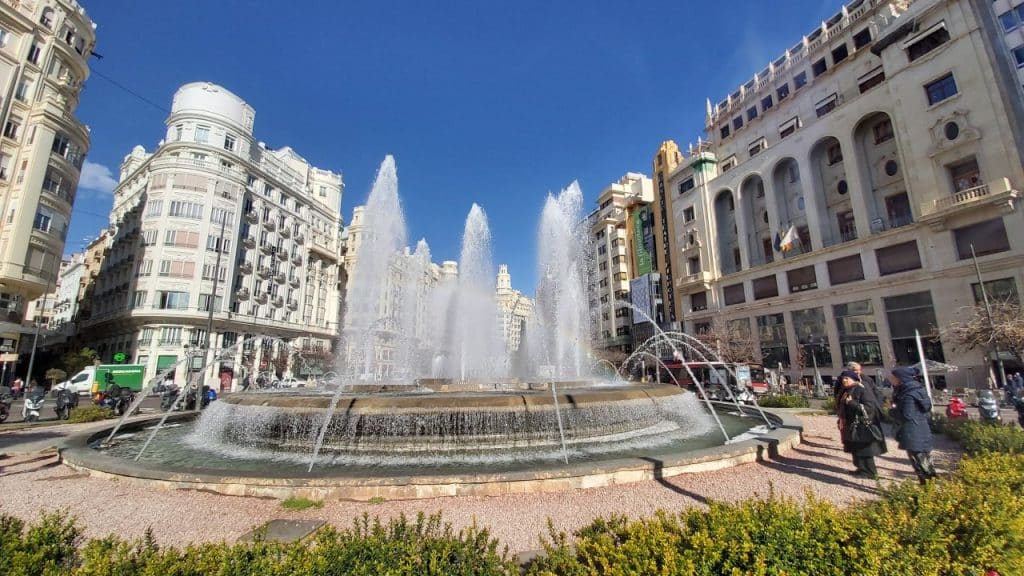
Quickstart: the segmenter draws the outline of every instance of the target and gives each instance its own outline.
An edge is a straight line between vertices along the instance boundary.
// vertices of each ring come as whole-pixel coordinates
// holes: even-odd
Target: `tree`
[[[58,368],[51,368],[46,371],[44,378],[50,382],[52,388],[57,382],[66,380],[67,374],[65,371]]]
[[[952,343],[954,347],[964,350],[979,350],[988,351],[997,348],[1002,351],[1012,353],[1020,362],[1024,360],[1024,311],[1018,303],[1009,301],[991,303],[991,321],[984,305],[968,307],[964,310],[969,318],[965,321],[954,321],[941,331],[941,336]]]
[[[85,368],[92,365],[98,358],[98,354],[91,348],[85,347],[76,352],[69,352],[62,357],[62,362],[64,370],[70,374],[76,374]]]
[[[748,364],[757,362],[759,355],[759,343],[750,330],[749,325],[733,324],[719,320],[715,320],[708,329],[698,333],[694,336],[703,343],[708,350],[699,350],[704,356],[709,351],[726,363]]]

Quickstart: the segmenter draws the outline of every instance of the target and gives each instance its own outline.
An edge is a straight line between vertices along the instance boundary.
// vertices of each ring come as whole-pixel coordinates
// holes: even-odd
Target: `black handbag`
[[[884,436],[880,428],[871,422],[863,405],[861,405],[851,425],[849,436],[849,440],[854,443],[865,444],[876,441],[880,442],[884,440]]]

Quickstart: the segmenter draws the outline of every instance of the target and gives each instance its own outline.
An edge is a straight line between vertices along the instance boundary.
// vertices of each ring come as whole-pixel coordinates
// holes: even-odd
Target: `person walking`
[[[917,380],[918,372],[915,368],[898,367],[893,370],[890,377],[894,390],[895,407],[891,413],[897,424],[895,436],[901,449],[906,451],[920,483],[924,485],[928,480],[937,477],[930,455],[933,446],[929,420],[932,410],[932,404],[923,385]]]
[[[879,478],[874,458],[887,452],[887,448],[881,427],[881,410],[878,398],[871,389],[866,387],[856,379],[856,374],[851,371],[844,371],[839,378],[843,390],[836,407],[839,417],[839,426],[844,451],[851,454],[855,468],[852,472],[855,476],[874,479]]]

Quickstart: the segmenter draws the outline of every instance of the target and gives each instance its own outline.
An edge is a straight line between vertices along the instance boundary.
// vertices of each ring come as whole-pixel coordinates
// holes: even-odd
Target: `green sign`
[[[645,227],[649,227],[653,224],[649,220],[652,216],[647,207],[643,207],[633,212],[633,229],[634,239],[633,243],[635,259],[637,270],[633,272],[636,277],[651,273],[653,267],[651,254],[645,245],[644,231]]]
[[[122,352],[114,353],[113,360],[116,363],[125,363],[127,359],[127,355],[126,354]]]

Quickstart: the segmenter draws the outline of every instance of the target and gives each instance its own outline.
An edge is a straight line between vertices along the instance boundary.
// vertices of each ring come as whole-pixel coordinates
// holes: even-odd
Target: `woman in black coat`
[[[855,469],[852,473],[856,476],[877,479],[878,475],[874,457],[886,453],[887,449],[884,439],[856,440],[851,437],[856,417],[866,412],[868,420],[881,437],[881,409],[879,401],[871,389],[866,387],[849,373],[845,372],[839,376],[843,391],[839,398],[837,409],[844,451],[852,454]]]
[[[929,419],[932,409],[932,403],[924,387],[917,379],[917,370],[913,368],[895,368],[890,376],[890,381],[893,385],[895,407],[891,413],[897,424],[896,438],[900,448],[906,450],[921,484],[937,475],[930,457],[932,446],[932,436],[929,424]]]

